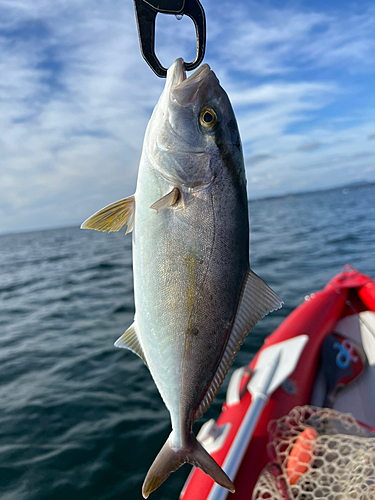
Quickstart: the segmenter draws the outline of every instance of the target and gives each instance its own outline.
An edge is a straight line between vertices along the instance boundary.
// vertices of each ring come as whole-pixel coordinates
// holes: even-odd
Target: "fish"
[[[247,334],[264,315],[282,306],[278,295],[249,268],[249,226],[247,188],[241,140],[235,116],[228,97],[209,65],[205,63],[187,78],[183,59],[178,58],[168,70],[165,86],[146,129],[135,194],[104,207],[84,222],[82,228],[104,231],[117,231],[127,225],[127,232],[132,232],[135,311],[134,322],[116,342],[115,346],[129,349],[140,356],[150,371],[171,417],[172,431],[147,473],[142,489],[144,498],[161,485],[174,470],[187,463],[200,468],[222,487],[234,492],[233,482],[197,440],[192,430],[193,423],[204,414],[211,404]]]

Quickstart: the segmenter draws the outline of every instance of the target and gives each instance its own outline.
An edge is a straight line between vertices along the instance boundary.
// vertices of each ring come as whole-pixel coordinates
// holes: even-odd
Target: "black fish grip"
[[[185,63],[185,69],[189,71],[197,68],[202,61],[205,53],[206,37],[206,27],[205,14],[202,6],[198,0],[134,0],[137,23],[141,50],[143,57],[155,73],[160,77],[166,77],[167,69],[162,66],[155,53],[155,22],[157,13],[170,14],[180,16],[186,15],[191,18],[195,26],[196,32],[197,48],[195,60],[189,63]]]

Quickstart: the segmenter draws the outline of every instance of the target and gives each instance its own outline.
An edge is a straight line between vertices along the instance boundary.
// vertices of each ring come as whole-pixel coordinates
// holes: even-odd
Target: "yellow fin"
[[[135,323],[133,323],[125,332],[114,344],[116,347],[129,349],[140,357],[144,362],[147,365],[143,350],[139,342],[136,330]]]
[[[135,207],[135,198],[133,194],[132,196],[126,198],[115,202],[103,208],[94,214],[81,224],[81,229],[91,229],[104,232],[108,231],[111,232],[118,231],[127,224],[126,234],[133,230]]]
[[[151,209],[155,209],[158,214],[166,209],[171,208],[178,200],[180,196],[180,191],[178,188],[174,188],[174,189],[150,206]]]

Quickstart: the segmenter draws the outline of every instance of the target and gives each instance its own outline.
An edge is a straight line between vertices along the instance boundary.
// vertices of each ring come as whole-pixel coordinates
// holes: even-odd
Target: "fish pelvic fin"
[[[172,440],[173,430],[168,439],[160,451],[150,468],[143,484],[142,491],[143,498],[148,498],[149,494],[160,486],[169,476],[173,472],[185,463],[189,463],[199,468],[213,479],[216,483],[234,493],[235,489],[233,483],[222,469],[203,447],[191,432],[187,446],[180,448],[172,445]]]
[[[126,232],[126,234],[133,230],[135,207],[135,198],[134,195],[117,201],[103,208],[94,214],[82,223],[81,229],[91,229],[104,232],[117,232],[126,225],[128,226]]]

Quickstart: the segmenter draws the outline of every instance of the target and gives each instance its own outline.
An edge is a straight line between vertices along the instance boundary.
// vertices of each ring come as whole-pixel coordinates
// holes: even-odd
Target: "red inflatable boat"
[[[266,339],[263,346],[249,365],[236,370],[232,375],[227,392],[227,398],[217,421],[211,420],[205,423],[198,434],[198,438],[208,451],[234,482],[236,491],[233,495],[213,482],[211,478],[194,467],[181,494],[181,500],[238,500],[251,499],[261,471],[273,459],[268,448],[270,423],[287,415],[297,406],[329,407],[335,411],[351,413],[355,419],[369,429],[375,428],[375,283],[371,277],[361,274],[349,266],[345,266],[344,270],[327,284],[324,289],[307,297],[303,303]],[[304,427],[299,438],[294,439],[294,452],[290,451],[289,464],[293,461],[293,454],[298,446],[309,455],[309,438],[313,442],[318,434],[309,427]],[[297,469],[303,472],[306,468],[300,461]],[[289,475],[289,486],[295,480]],[[286,493],[279,498],[289,498]],[[300,446],[298,439],[302,439]]]

